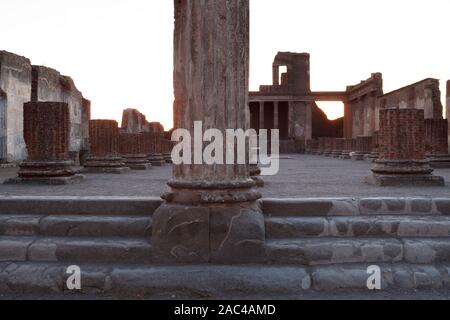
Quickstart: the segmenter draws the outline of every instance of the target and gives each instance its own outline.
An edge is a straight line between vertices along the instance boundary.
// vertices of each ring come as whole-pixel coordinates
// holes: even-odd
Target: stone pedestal
[[[356,149],[355,151],[351,153],[351,156],[352,160],[360,161],[365,160],[367,155],[371,152],[368,150],[366,137],[360,136],[356,138],[356,140],[355,145]]]
[[[322,155],[326,157],[331,157],[331,156],[333,149],[333,139],[331,138],[325,138],[324,141],[324,149]]]
[[[264,218],[257,202],[261,195],[255,188],[255,182],[249,177],[249,166],[245,164],[212,165],[183,163],[174,166],[173,178],[168,184],[170,188],[163,196],[165,202],[153,215],[152,253],[154,263],[160,264],[175,263],[258,263],[264,259],[264,247],[265,235]],[[194,138],[194,121],[202,121],[203,129],[214,128],[224,133],[226,129],[247,129],[246,112],[248,100],[249,20],[249,0],[220,1],[216,0],[185,0],[175,2],[174,62],[174,90],[175,94],[174,111],[175,128],[185,128]]]
[[[351,159],[350,153],[354,150],[354,140],[352,139],[344,139],[343,145],[344,143],[343,150],[340,158],[346,160]]]
[[[265,183],[262,177],[261,176],[261,169],[255,164],[250,164],[249,167],[249,172],[250,176],[255,182],[257,187],[261,188],[265,186]]]
[[[152,166],[147,159],[144,149],[144,138],[143,134],[125,133],[121,132],[119,135],[119,151],[121,155],[124,159],[125,166],[133,170],[146,170],[151,169]]]
[[[326,138],[321,137],[321,138],[318,139],[318,146],[317,150],[315,154],[318,155],[323,155],[326,147]]]
[[[409,186],[413,185],[430,186],[441,186],[445,185],[444,178],[432,175],[433,170],[430,166],[429,161],[425,159],[424,126],[424,111],[415,109],[384,109],[380,111],[380,159],[376,160],[372,175],[366,178],[366,182],[378,186],[401,186],[405,185]]]
[[[89,123],[90,145],[90,154],[85,163],[85,170],[90,173],[108,173],[119,174],[127,172],[131,169],[126,166],[123,158],[119,156],[118,150],[119,130],[117,121],[111,120],[91,120]]]
[[[340,138],[338,138],[333,140],[333,150],[331,156],[331,157],[336,158],[340,158],[342,155],[344,147],[344,139]]]
[[[162,141],[163,143],[162,136],[162,135],[154,133],[150,133],[152,141],[151,148],[150,152],[148,156],[148,160],[152,165],[153,166],[157,167],[158,166],[164,166],[166,163],[166,161],[163,154]]]
[[[448,123],[446,119],[425,119],[425,145],[427,158],[429,159],[430,165],[434,168],[450,168],[450,156],[448,152],[449,145],[448,142]]]
[[[48,102],[32,102],[24,104],[24,136],[27,148],[28,155],[27,160],[20,164],[20,169],[17,177],[4,182],[7,183],[31,183],[55,185],[78,183],[82,181],[84,177],[80,175],[75,174],[72,168],[74,164],[69,158],[69,132],[70,128],[69,117],[69,108],[66,103]]]

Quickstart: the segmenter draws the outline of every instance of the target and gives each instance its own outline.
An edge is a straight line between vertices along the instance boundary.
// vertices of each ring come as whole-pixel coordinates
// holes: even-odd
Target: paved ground
[[[264,178],[267,186],[261,190],[264,197],[290,198],[307,197],[341,197],[404,196],[437,197],[450,197],[450,169],[435,170],[435,174],[445,177],[448,187],[395,187],[381,188],[363,184],[364,177],[370,174],[371,163],[367,161],[356,161],[327,158],[319,156],[301,155],[282,156],[279,175]],[[155,167],[147,172],[135,171],[122,175],[104,175],[92,174],[86,175],[86,179],[81,185],[61,186],[34,186],[0,185],[0,195],[62,196],[158,196],[166,189],[166,182],[171,175],[171,166]],[[16,168],[0,169],[0,181],[14,177],[17,169]]]

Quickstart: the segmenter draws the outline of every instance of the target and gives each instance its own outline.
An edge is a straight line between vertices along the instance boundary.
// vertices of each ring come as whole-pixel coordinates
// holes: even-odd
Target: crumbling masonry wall
[[[449,132],[448,137],[450,142],[450,80],[447,81],[446,90],[446,113],[447,121],[449,121]],[[450,148],[449,151],[450,153]]]
[[[29,59],[4,51],[0,51],[0,120],[0,137],[3,137],[3,141],[0,152],[0,160],[19,161],[26,159],[26,147],[23,135],[23,103],[30,101],[31,91],[31,63]]]
[[[344,104],[344,137],[349,138],[355,138],[359,136],[370,136],[379,129],[379,108],[377,104],[377,100],[383,93],[383,81],[381,73],[373,73],[370,78],[356,85],[347,87],[347,100]]]
[[[443,108],[441,100],[441,95],[439,85],[439,80],[429,78],[396,90],[381,96],[378,101],[378,109],[395,108],[403,109],[410,108],[424,110],[425,119],[443,119]]]
[[[47,102],[51,101],[56,102],[63,102],[68,104],[70,115],[70,138],[69,146],[70,158],[78,164],[89,150],[89,130],[88,128],[90,116],[90,102],[84,99],[82,94],[76,87],[73,80],[69,77],[63,76],[56,70],[42,66],[32,66],[32,73],[33,78],[32,85],[32,90],[31,101]]]

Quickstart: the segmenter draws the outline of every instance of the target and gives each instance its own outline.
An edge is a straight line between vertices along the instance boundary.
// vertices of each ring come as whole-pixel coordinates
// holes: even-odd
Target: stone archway
[[[0,162],[5,161],[7,158],[7,98],[6,93],[2,90],[0,88]]]

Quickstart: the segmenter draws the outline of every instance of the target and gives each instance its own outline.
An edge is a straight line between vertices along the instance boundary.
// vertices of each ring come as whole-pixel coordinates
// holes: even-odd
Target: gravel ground
[[[340,197],[399,197],[403,196],[432,197],[450,197],[450,169],[440,169],[435,171],[436,175],[443,176],[447,183],[447,187],[375,187],[363,183],[363,179],[370,174],[371,163],[367,161],[342,160],[310,155],[288,155],[281,158],[279,175],[263,177],[267,184],[261,191],[265,198]],[[148,171],[134,171],[121,175],[109,175],[88,174],[85,181],[80,185],[57,186],[0,185],[0,195],[46,196],[159,196],[166,188],[166,181],[171,177],[171,165],[162,167],[155,167]],[[0,169],[0,181],[16,176],[17,169],[12,168]]]

